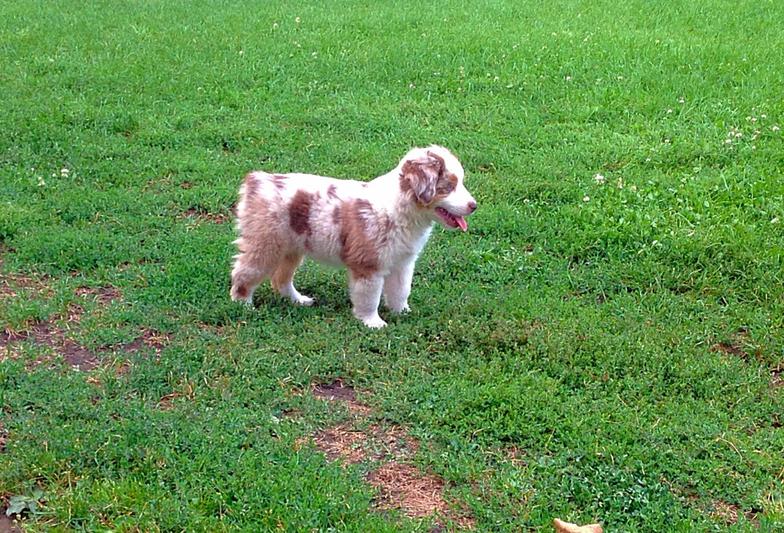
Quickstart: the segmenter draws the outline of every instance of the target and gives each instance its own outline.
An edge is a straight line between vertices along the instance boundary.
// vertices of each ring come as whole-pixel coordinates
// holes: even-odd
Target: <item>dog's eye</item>
[[[456,180],[450,179],[448,176],[447,178],[443,178],[438,182],[437,187],[439,194],[448,194],[455,190],[456,186]]]

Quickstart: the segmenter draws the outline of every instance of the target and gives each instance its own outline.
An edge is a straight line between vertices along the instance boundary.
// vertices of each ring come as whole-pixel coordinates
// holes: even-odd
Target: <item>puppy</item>
[[[477,208],[476,201],[463,185],[464,171],[456,157],[446,148],[435,146],[410,150],[393,170],[368,182],[337,179],[304,174],[268,174],[260,171],[249,173],[240,188],[240,197],[237,209],[238,249],[232,272],[231,299],[251,303],[254,290],[264,279],[269,278],[273,288],[296,304],[311,306],[313,299],[298,292],[293,284],[294,272],[306,255],[323,263],[347,267],[353,314],[368,327],[380,328],[386,325],[377,312],[382,292],[385,304],[394,314],[407,311],[415,262],[430,234],[435,220],[450,229],[468,230],[465,218]]]

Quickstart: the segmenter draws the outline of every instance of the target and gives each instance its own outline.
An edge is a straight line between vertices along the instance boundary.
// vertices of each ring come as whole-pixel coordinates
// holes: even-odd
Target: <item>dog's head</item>
[[[416,148],[410,151],[400,163],[400,186],[404,194],[408,194],[419,208],[426,210],[434,220],[451,229],[459,228],[463,231],[467,230],[467,223],[464,218],[476,210],[477,205],[475,200],[464,186],[464,171],[462,166],[454,155],[444,147],[434,145],[427,148]]]

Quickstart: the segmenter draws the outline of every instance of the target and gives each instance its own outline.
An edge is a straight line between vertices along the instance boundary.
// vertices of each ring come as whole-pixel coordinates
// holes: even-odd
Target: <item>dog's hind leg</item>
[[[302,261],[303,255],[292,253],[283,257],[271,278],[272,287],[283,296],[288,298],[297,305],[311,306],[314,302],[313,298],[303,295],[296,290],[293,283],[293,278],[295,271]]]
[[[259,260],[246,252],[237,256],[231,275],[231,299],[237,301],[244,301],[247,305],[252,305],[253,294],[257,286],[266,278],[270,277],[275,267],[270,267],[267,261]]]

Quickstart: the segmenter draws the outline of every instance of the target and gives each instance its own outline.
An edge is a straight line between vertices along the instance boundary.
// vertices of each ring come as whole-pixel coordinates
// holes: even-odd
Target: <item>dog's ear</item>
[[[443,158],[432,152],[428,151],[426,155],[405,161],[402,168],[401,185],[404,189],[410,189],[418,203],[424,206],[429,205],[433,200],[436,194],[436,189],[438,181],[443,177],[445,170],[445,164]]]

